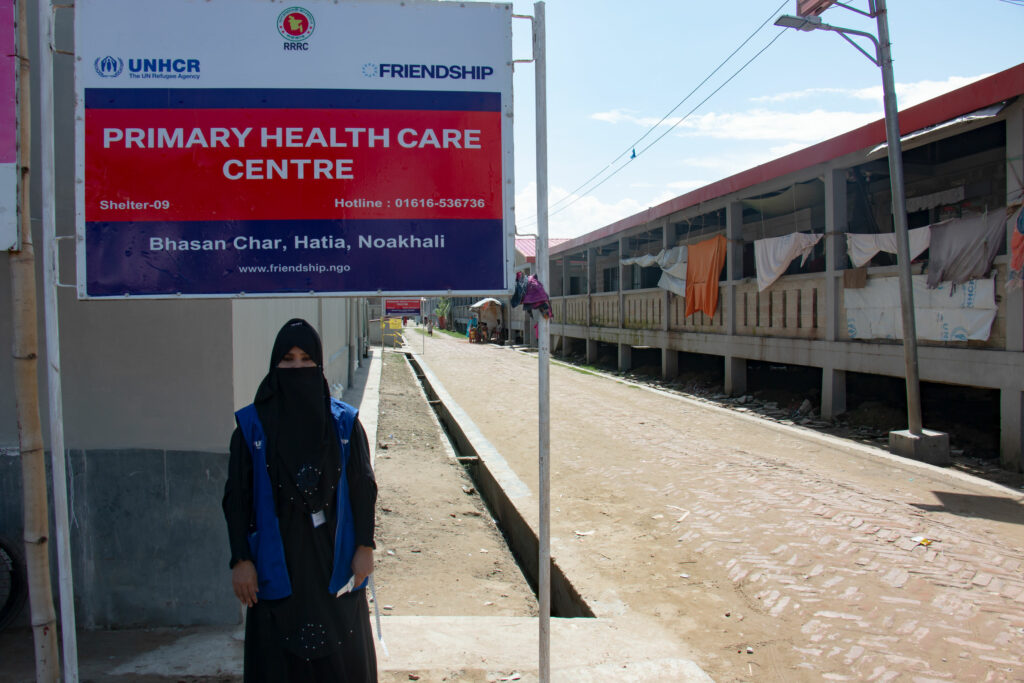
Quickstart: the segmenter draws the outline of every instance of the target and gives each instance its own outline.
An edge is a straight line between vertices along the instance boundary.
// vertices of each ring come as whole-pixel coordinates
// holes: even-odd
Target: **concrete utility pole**
[[[913,290],[902,158],[902,151],[885,0],[868,0],[869,12],[864,12],[845,4],[837,3],[843,8],[877,20],[878,38],[868,32],[824,24],[818,15],[834,3],[826,0],[798,4],[798,8],[807,6],[809,14],[798,16],[782,15],[775,21],[775,25],[804,31],[825,30],[837,33],[879,67],[882,72],[884,111],[895,236],[896,234],[899,283],[900,287],[908,421],[908,429],[890,432],[889,439],[890,450],[900,455],[940,465],[949,464],[949,445],[948,434],[923,429],[921,410],[919,372]],[[874,49],[873,55],[852,39],[851,35],[866,38],[872,42]]]

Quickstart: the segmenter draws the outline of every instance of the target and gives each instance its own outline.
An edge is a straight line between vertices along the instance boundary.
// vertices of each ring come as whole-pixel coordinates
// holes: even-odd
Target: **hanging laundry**
[[[642,267],[649,267],[657,265],[659,256],[665,251],[663,251],[656,255],[650,254],[626,258],[619,261],[623,265],[639,265]]]
[[[719,289],[719,277],[726,260],[726,251],[728,243],[724,236],[720,235],[688,247],[688,264],[686,276],[686,298],[685,317],[699,310],[712,317],[717,310]]]
[[[847,250],[851,263],[855,269],[865,265],[880,251],[897,254],[896,233],[872,234],[861,234],[847,233]],[[929,247],[931,239],[931,226],[927,226],[908,230],[911,260],[915,259]]]
[[[658,264],[664,272],[674,278],[685,281],[687,268],[687,247],[684,245],[671,248],[660,253],[658,257]]]
[[[519,307],[526,292],[527,281],[522,271],[517,271],[516,276],[516,282],[514,292],[509,305],[513,308]]]
[[[782,275],[794,259],[801,257],[801,266],[803,266],[815,245],[819,242],[823,235],[802,233],[797,232],[781,237],[761,239],[754,242],[758,291],[763,291]]]
[[[1024,206],[1021,206],[1010,219],[1012,229],[1010,251],[1010,269],[1008,275],[1006,289],[1010,290],[1024,286]]]
[[[971,279],[987,277],[991,270],[994,259],[1005,238],[1004,232],[1006,220],[1006,214],[1000,210],[968,218],[954,219],[931,226],[930,256],[927,277],[928,287],[934,289],[942,282],[963,283]]]
[[[522,306],[527,315],[531,316],[531,311],[536,310],[546,319],[552,318],[549,297],[545,289],[536,276],[537,275],[530,275],[526,282],[526,290],[522,300]]]
[[[657,286],[681,296],[685,296],[687,264],[687,247],[683,245],[661,250],[656,254],[651,254],[625,258],[620,260],[620,265],[638,265],[645,267],[659,266],[663,272]]]

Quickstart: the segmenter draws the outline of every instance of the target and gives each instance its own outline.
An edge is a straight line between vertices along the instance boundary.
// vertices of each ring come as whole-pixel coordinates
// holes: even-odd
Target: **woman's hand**
[[[232,571],[232,584],[235,595],[244,606],[251,607],[257,603],[258,583],[257,573],[253,562],[249,560],[243,560],[236,563]]]
[[[357,546],[352,562],[351,567],[356,580],[354,584],[357,588],[374,571],[373,548],[365,546]]]

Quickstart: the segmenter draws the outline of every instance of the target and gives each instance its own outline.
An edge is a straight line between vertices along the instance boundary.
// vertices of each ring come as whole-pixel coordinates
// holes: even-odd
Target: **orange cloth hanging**
[[[719,277],[726,260],[727,239],[723,236],[719,235],[713,238],[689,246],[686,279],[686,298],[685,317],[699,310],[711,317],[717,312],[719,289]]]

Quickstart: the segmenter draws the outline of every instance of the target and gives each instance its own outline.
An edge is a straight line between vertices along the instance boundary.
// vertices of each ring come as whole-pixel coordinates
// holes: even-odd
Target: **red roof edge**
[[[696,205],[853,152],[880,144],[886,140],[884,118],[843,134],[712,183],[579,237],[571,239],[555,248],[551,253],[562,253],[587,243],[607,237],[686,208]],[[958,116],[1024,93],[1024,63],[1003,71],[899,112],[899,120],[901,135],[943,122]]]

